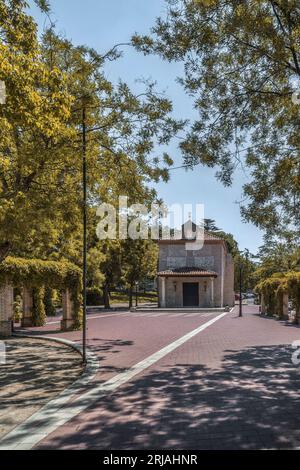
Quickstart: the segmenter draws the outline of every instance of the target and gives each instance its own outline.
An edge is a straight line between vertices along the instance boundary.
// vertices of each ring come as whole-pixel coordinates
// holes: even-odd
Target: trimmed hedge
[[[0,265],[0,284],[9,283],[15,287],[25,287],[39,290],[39,294],[37,294],[36,301],[39,305],[41,295],[44,295],[44,287],[60,290],[69,289],[74,306],[74,319],[75,321],[74,328],[81,328],[81,321],[82,313],[81,309],[82,297],[82,274],[80,269],[75,265],[69,262],[63,261],[64,262],[47,261],[36,259],[25,259],[21,258],[7,257]],[[43,316],[42,311],[39,308],[38,318]]]

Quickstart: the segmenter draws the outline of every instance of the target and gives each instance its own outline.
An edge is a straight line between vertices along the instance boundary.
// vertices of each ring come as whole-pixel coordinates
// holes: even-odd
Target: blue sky
[[[103,53],[116,44],[129,42],[130,38],[134,32],[147,33],[157,17],[165,14],[166,8],[164,0],[84,0],[51,0],[52,16],[56,23],[56,28],[75,44],[85,44]],[[205,207],[205,217],[215,219],[218,226],[224,230],[233,234],[239,243],[241,249],[247,248],[254,254],[262,243],[262,232],[251,224],[242,223],[238,202],[242,200],[242,186],[247,180],[247,175],[242,171],[237,171],[232,188],[226,188],[215,179],[215,170],[198,166],[193,171],[177,170],[171,172],[171,179],[167,184],[161,183],[156,186],[159,195],[167,204],[180,203],[192,204],[203,203]],[[108,79],[115,82],[120,78],[128,83],[134,91],[139,85],[135,81],[140,78],[150,78],[156,81],[159,89],[165,91],[167,96],[173,101],[175,118],[193,119],[196,115],[191,99],[186,95],[180,85],[176,83],[176,77],[182,74],[183,66],[179,63],[168,63],[155,56],[146,57],[137,53],[130,47],[124,47],[124,57],[115,62],[107,64],[105,71]],[[182,164],[182,158],[175,142],[169,146],[168,151],[175,162],[175,166]],[[40,15],[36,7],[32,6],[31,12],[42,28],[46,19]]]

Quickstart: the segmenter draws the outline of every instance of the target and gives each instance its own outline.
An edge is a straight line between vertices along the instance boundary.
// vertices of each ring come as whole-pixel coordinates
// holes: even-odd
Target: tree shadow
[[[37,339],[19,338],[12,338],[6,342],[6,363],[1,365],[0,370],[0,409],[3,409],[7,404],[11,405],[30,406],[40,401],[44,402],[58,393],[75,380],[82,372],[81,356],[68,347],[54,343],[42,341]],[[68,370],[68,374],[64,373]]]
[[[5,434],[50,400],[56,397],[66,388],[82,375],[82,363],[80,355],[68,347],[36,339],[20,338],[11,338],[5,341],[6,349],[6,363],[0,365],[0,436]]]
[[[284,319],[277,318],[271,315],[262,315],[258,313],[254,313],[253,316],[258,317],[264,320],[274,321],[279,323],[283,326],[298,329],[300,328],[300,324],[298,324],[294,323],[292,318],[291,317],[287,320],[282,320]]]
[[[291,363],[292,349],[285,345],[252,347],[239,351],[226,350],[220,369],[210,369],[203,365],[177,364],[167,364],[138,377],[133,381],[114,392],[101,396],[93,403],[79,416],[48,438],[47,443],[41,444],[39,448],[52,449],[86,448],[93,449],[252,449],[277,448],[294,448],[300,446],[300,403],[299,398],[300,370]]]

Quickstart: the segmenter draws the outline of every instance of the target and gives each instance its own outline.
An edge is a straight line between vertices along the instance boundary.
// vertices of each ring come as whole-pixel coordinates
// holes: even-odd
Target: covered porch
[[[181,268],[159,272],[158,275],[159,301],[159,308],[180,308],[185,307],[212,308],[216,307],[215,296],[215,281],[218,276],[216,272],[202,269],[192,268]]]

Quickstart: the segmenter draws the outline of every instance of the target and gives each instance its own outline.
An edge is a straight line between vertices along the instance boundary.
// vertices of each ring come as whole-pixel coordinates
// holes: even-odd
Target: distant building
[[[174,237],[167,240],[159,240],[159,267],[158,278],[159,306],[163,308],[182,307],[193,307],[208,308],[234,306],[234,266],[232,258],[228,251],[226,243],[223,239],[209,233],[204,233],[204,244],[201,250],[186,250],[186,243],[192,240],[188,233],[195,233],[198,228],[193,222],[189,221],[182,226],[182,236],[179,240]]]

